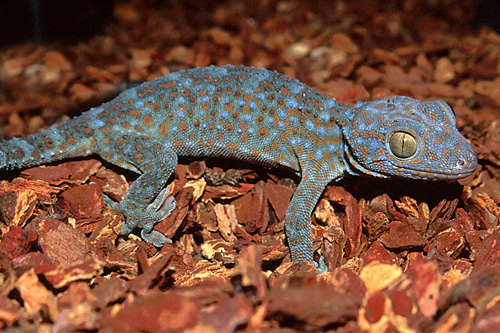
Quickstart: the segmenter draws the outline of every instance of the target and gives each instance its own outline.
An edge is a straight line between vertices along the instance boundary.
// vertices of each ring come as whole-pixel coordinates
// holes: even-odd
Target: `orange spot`
[[[167,135],[167,131],[169,126],[169,122],[165,121],[160,127],[160,134],[164,137],[168,136]]]
[[[150,126],[152,123],[152,118],[148,115],[147,115],[143,118],[143,122],[146,126]]]
[[[135,109],[130,109],[126,111],[128,112],[128,113],[133,116],[137,118],[139,118],[141,114],[139,110]]]
[[[272,143],[271,148],[272,150],[276,151],[278,149],[279,145],[278,140],[275,139]]]
[[[181,140],[175,140],[173,143],[174,147],[178,147],[181,148],[185,146],[186,144],[186,142]]]
[[[128,141],[128,138],[123,137],[117,141],[117,145],[119,145],[123,143]]]
[[[142,154],[137,154],[135,155],[134,155],[133,159],[138,163],[142,163],[143,161]]]
[[[176,86],[176,81],[166,81],[168,82],[164,82],[158,86],[161,88],[172,88]]]
[[[179,125],[179,129],[183,132],[185,132],[187,129],[187,123],[185,121],[181,121],[181,123]]]
[[[67,137],[67,141],[68,143],[73,145],[77,143],[76,142],[75,138],[71,137],[69,137],[68,139]]]
[[[239,150],[239,145],[235,143],[228,143],[226,146],[227,149],[232,150]]]
[[[107,127],[103,127],[102,130],[103,133],[107,134],[111,133],[111,130]]]

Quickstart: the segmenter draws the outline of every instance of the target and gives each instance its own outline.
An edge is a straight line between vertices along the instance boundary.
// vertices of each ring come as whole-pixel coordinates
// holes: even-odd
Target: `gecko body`
[[[67,122],[27,136],[0,143],[0,169],[22,168],[73,157],[98,154],[106,161],[140,174],[119,203],[105,200],[126,217],[121,232],[126,235],[138,227],[144,239],[158,246],[171,241],[152,227],[167,216],[176,206],[165,187],[177,164],[178,156],[230,158],[289,170],[301,178],[284,218],[292,261],[313,261],[313,244],[310,216],[327,183],[340,180],[346,173],[357,175],[365,174],[377,177],[401,177],[436,180],[461,178],[471,174],[477,163],[477,156],[469,144],[456,128],[454,112],[444,101],[423,102],[407,97],[394,97],[376,101],[353,104],[341,103],[296,80],[273,71],[240,66],[210,66],[173,73],[125,91],[114,99]]]

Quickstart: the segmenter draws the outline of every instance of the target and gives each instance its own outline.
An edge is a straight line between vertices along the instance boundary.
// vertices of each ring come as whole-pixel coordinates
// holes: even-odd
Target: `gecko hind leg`
[[[120,234],[127,235],[135,229],[141,229],[141,235],[144,240],[160,248],[163,244],[172,242],[169,238],[157,231],[153,230],[154,225],[167,217],[175,209],[176,203],[173,197],[167,198],[169,191],[165,187],[177,164],[177,155],[172,149],[151,138],[140,135],[126,135],[127,140],[121,140],[117,145],[119,149],[114,148],[112,152],[108,150],[110,145],[102,146],[99,153],[104,159],[127,169],[141,174],[132,184],[122,200],[115,203],[111,198],[104,196],[106,203],[124,215],[127,221],[122,224]]]
[[[130,212],[124,204],[120,205],[124,201],[116,202],[103,193],[103,198],[107,204],[115,209],[127,217],[127,222],[122,224],[121,227],[120,234],[126,235],[133,231],[135,226],[143,224],[144,226],[141,230],[141,237],[146,241],[158,247],[172,243],[172,240],[161,233],[151,229],[155,224],[169,216],[176,206],[176,202],[173,196],[166,199],[169,192],[167,188],[164,188],[158,195],[142,212],[142,214],[137,214],[137,212]],[[150,221],[153,223],[148,223]],[[162,206],[165,201],[165,204]]]

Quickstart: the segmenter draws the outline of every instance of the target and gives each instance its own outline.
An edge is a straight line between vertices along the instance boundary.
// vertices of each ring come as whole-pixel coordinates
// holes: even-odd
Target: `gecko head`
[[[345,153],[348,164],[354,172],[363,173],[380,177],[388,177],[395,176],[420,179],[456,179],[466,177],[473,172],[477,164],[477,156],[470,145],[457,129],[455,115],[448,104],[440,100],[424,102],[407,97],[394,97],[360,104],[352,110],[352,114],[349,120],[342,130],[346,140]]]

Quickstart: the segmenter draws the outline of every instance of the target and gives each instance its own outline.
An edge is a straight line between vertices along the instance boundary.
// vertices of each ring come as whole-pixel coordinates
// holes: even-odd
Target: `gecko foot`
[[[141,229],[141,237],[142,237],[144,241],[151,243],[156,247],[160,248],[161,247],[165,244],[171,244],[172,240],[164,235],[160,232],[155,230],[151,230],[148,234],[145,229]]]
[[[325,261],[323,256],[321,256],[318,261],[315,265],[318,274],[320,274],[326,272],[328,272],[328,269]]]
[[[150,204],[143,208],[131,208],[125,199],[117,203],[107,196],[103,194],[103,198],[107,204],[118,211],[125,216],[126,222],[121,225],[120,235],[126,235],[133,231],[136,228],[140,228],[143,240],[153,244],[157,247],[161,247],[163,244],[172,242],[169,238],[157,231],[153,230],[154,225],[169,216],[176,206],[176,202],[174,197],[170,197],[165,200],[169,192],[167,188],[164,188]]]

